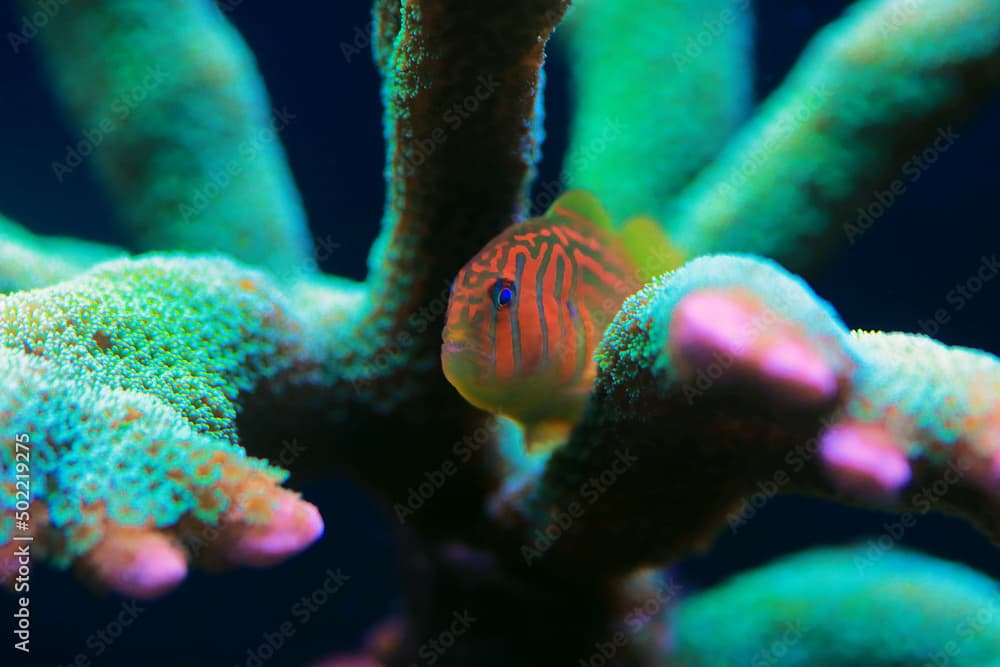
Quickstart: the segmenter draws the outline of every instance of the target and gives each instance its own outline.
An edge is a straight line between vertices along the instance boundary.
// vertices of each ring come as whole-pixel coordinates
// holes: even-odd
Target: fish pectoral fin
[[[568,440],[573,426],[571,422],[560,420],[552,420],[548,421],[536,422],[522,424],[525,446],[528,452],[532,454],[542,454],[550,452]]]
[[[585,190],[576,189],[567,191],[558,197],[545,213],[544,217],[562,219],[572,223],[581,218],[607,231],[614,231],[613,221],[607,211],[596,196]]]
[[[618,233],[634,263],[640,272],[641,279],[646,282],[655,277],[679,267],[685,260],[684,254],[670,239],[659,223],[650,216],[635,216],[626,221]]]

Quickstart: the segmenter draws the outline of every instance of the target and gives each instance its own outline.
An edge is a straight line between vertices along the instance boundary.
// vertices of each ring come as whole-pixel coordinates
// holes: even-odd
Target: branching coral
[[[720,143],[740,121],[748,75],[745,65],[748,2],[658,4],[581,2],[570,26],[567,45],[579,56],[578,97],[580,105],[569,163],[572,184],[601,190],[611,203],[634,208],[615,212],[620,216],[643,213],[661,216],[681,247],[691,255],[713,252],[758,252],[794,268],[808,267],[838,228],[837,224],[867,198],[909,156],[935,140],[954,141],[950,128],[974,107],[994,94],[1000,73],[1000,9],[988,0],[939,2],[872,0],[860,2],[814,38],[790,75],[722,149]],[[639,57],[611,76],[604,73],[612,60],[590,44],[621,46],[619,34],[635,35]],[[659,25],[675,25],[676,39],[645,39],[645,32]],[[649,68],[664,69],[663,89],[647,92]],[[628,158],[635,143],[642,158]],[[643,95],[622,93],[642,85]],[[704,166],[694,179],[684,178]]]
[[[139,249],[223,250],[239,259],[278,271],[309,261],[304,213],[276,134],[288,120],[281,109],[272,109],[248,47],[212,3],[176,1],[139,4],[125,0],[118,2],[70,3],[51,17],[40,35],[56,91],[85,138],[94,137],[94,161]],[[83,157],[70,155],[53,170],[60,181]],[[37,3],[28,0],[21,4],[29,15]]]
[[[611,215],[619,221],[636,214],[659,216],[665,207],[722,148],[731,135],[747,118],[752,100],[752,16],[744,0],[720,0],[698,3],[629,2],[614,3],[585,0],[575,4],[565,24],[557,33],[555,45],[564,48],[572,59],[576,107],[572,122],[572,139],[566,159],[565,175],[574,186],[599,191]],[[621,36],[628,35],[629,54],[623,58]],[[664,26],[673,26],[671,38],[664,39]]]
[[[364,283],[318,274],[305,248],[306,226],[250,51],[214,5],[204,0],[93,0],[54,15],[40,43],[57,95],[82,132],[112,123],[95,161],[137,249],[174,253],[123,257],[116,248],[39,238],[4,222],[5,256],[47,258],[42,274],[4,268],[0,315],[0,426],[33,442],[33,498],[30,529],[15,524],[16,443],[5,435],[2,549],[9,562],[18,532],[32,534],[39,555],[119,593],[153,598],[179,584],[190,566],[267,565],[302,551],[324,529],[316,508],[281,486],[287,473],[268,463],[280,434],[301,434],[324,444],[294,462],[297,471],[348,471],[379,494],[405,524],[409,595],[405,617],[371,645],[367,663],[406,663],[464,606],[478,620],[436,664],[569,664],[598,652],[616,664],[718,665],[747,663],[796,621],[808,628],[784,656],[788,664],[889,664],[930,659],[951,626],[986,604],[995,581],[918,555],[895,555],[866,570],[850,569],[851,551],[803,554],[683,601],[648,571],[710,546],[721,525],[738,523],[756,480],[784,475],[780,489],[895,511],[920,506],[927,485],[948,485],[934,509],[961,515],[1000,540],[1000,360],[910,334],[849,332],[829,305],[772,260],[736,254],[702,256],[655,280],[626,301],[597,351],[598,375],[586,413],[569,439],[548,457],[525,457],[517,430],[467,405],[444,380],[438,363],[442,316],[453,275],[496,231],[524,217],[540,144],[542,68],[546,43],[568,8],[565,0],[465,3],[452,0],[377,1],[374,10],[374,57],[383,77],[388,190],[382,229]],[[748,123],[750,9],[747,2],[605,3],[589,0],[574,8],[563,42],[574,58],[577,111],[566,178],[606,199],[616,219],[654,213],[690,257],[712,252],[756,252],[797,268],[814,262],[830,229],[910,148],[971,111],[997,89],[1000,16],[988,0],[866,0],[818,36],[790,77]],[[966,645],[961,664],[989,664],[1000,656],[993,632],[983,631]],[[443,477],[432,503],[415,511],[411,489],[429,469]],[[674,69],[659,89],[630,104],[632,90],[666,62]],[[703,55],[683,51],[708,17],[722,26]],[[899,623],[889,628],[860,622],[852,615],[862,599]],[[672,123],[663,114],[690,98],[714,111]],[[845,619],[817,630],[817,604]],[[636,623],[632,611],[653,596],[657,610]],[[621,123],[620,135],[603,137],[608,122]]]
[[[193,557],[255,564],[272,562],[317,538],[323,526],[314,508],[275,486],[286,474],[246,455],[237,443],[235,405],[239,395],[304,361],[301,325],[287,316],[285,305],[264,276],[237,267],[228,260],[150,258],[112,262],[58,286],[7,296],[2,303],[5,403],[1,421],[8,432],[28,434],[35,442],[33,476],[36,517],[31,526],[42,554],[61,566],[83,557],[83,569],[119,591],[143,597],[158,594],[183,578],[186,562],[182,542],[195,540],[215,524],[227,534]],[[6,495],[5,551],[13,551],[14,492]],[[4,449],[6,468],[14,468],[14,449]]]
[[[126,254],[124,250],[80,240],[36,236],[11,221],[0,218],[0,230],[2,234],[0,241],[0,293],[46,286],[71,277],[100,262],[121,257]]]
[[[763,664],[805,664],[822,667],[855,663],[864,655],[864,664],[876,666],[932,664],[960,656],[963,665],[993,665],[1000,654],[1000,601],[994,581],[955,564],[945,563],[910,553],[891,554],[860,574],[854,566],[859,554],[846,550],[819,550],[783,560],[755,572],[738,577],[716,590],[681,606],[675,614],[674,663],[682,667],[747,664],[747,655]]]
[[[1000,488],[1000,360],[988,354],[943,346],[926,337],[904,334],[848,333],[829,306],[775,266],[751,258],[718,255],[699,258],[653,282],[627,301],[598,351],[599,371],[591,406],[572,439],[552,457],[526,504],[534,529],[544,531],[554,508],[565,508],[585,481],[629,463],[628,484],[614,485],[540,560],[559,571],[571,568],[625,573],[640,565],[663,562],[707,545],[723,524],[741,521],[741,502],[753,494],[757,481],[783,475],[783,490],[838,495],[842,500],[911,509],[916,495],[941,478],[954,488],[936,508],[964,514],[998,539],[997,499]],[[716,471],[710,483],[699,470]]]

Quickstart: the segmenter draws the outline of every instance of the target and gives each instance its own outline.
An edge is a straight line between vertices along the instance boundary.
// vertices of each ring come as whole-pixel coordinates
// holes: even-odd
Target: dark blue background
[[[284,566],[261,572],[244,571],[208,576],[196,572],[169,598],[146,606],[136,623],[93,665],[245,665],[246,650],[291,617],[291,604],[321,583],[326,568],[340,568],[353,579],[267,664],[296,665],[335,650],[357,647],[365,627],[390,611],[398,588],[390,524],[360,490],[340,479],[302,489],[320,507],[328,527],[321,543]],[[324,264],[326,270],[361,278],[369,245],[377,232],[384,197],[381,116],[378,77],[367,50],[346,62],[339,45],[366,31],[370,4],[363,1],[269,3],[245,0],[228,13],[254,49],[275,104],[297,115],[282,135],[317,238],[328,235],[341,246]],[[1000,106],[995,102],[960,132],[961,137],[853,248],[845,246],[811,281],[818,293],[833,302],[851,327],[912,331],[946,304],[947,291],[974,273],[982,255],[1000,249],[997,194],[1000,189]],[[122,243],[110,207],[87,170],[76,170],[59,186],[49,166],[75,137],[54,107],[32,54],[13,55],[5,41],[0,50],[0,77],[5,87],[0,113],[0,211],[35,230]],[[693,586],[703,586],[779,554],[821,543],[843,543],[878,534],[889,517],[835,507],[822,502],[780,498],[769,504],[738,536],[724,536],[711,555],[684,563],[682,573]],[[37,566],[32,600],[35,616],[32,664],[69,664],[79,651],[93,655],[86,638],[115,618],[122,601],[91,596],[68,575]],[[842,1],[758,0],[757,91],[761,97],[779,83],[811,35],[850,3]],[[960,559],[1000,577],[996,554],[985,539],[960,521],[924,516],[903,541],[948,558]],[[997,312],[999,280],[955,316],[937,335],[947,343],[1000,351]],[[540,181],[557,177],[567,118],[565,63],[550,59],[545,156]],[[0,12],[0,35],[18,29],[12,12]],[[1,648],[2,665],[18,660]]]

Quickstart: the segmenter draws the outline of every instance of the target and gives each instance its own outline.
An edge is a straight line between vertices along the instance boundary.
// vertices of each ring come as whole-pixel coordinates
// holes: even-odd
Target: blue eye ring
[[[497,279],[493,291],[493,301],[496,309],[500,310],[508,306],[514,298],[515,294],[515,286],[512,280],[501,279]]]

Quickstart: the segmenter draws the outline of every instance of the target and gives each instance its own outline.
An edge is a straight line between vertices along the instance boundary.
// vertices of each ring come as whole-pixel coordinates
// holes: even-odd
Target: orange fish
[[[626,298],[637,291],[649,277],[681,264],[680,256],[669,244],[658,225],[649,218],[635,218],[617,232],[602,205],[586,191],[570,191],[561,196],[544,215],[507,228],[466,264],[454,281],[443,333],[442,364],[446,377],[465,399],[477,407],[514,419],[522,425],[529,448],[565,441],[573,424],[580,418],[597,372],[593,354],[606,329]]]

